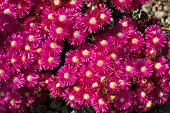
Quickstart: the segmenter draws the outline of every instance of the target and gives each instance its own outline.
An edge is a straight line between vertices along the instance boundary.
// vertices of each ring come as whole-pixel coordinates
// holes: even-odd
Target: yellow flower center
[[[44,81],[46,82],[44,83],[48,84],[49,80],[48,79]]]
[[[125,102],[125,100],[122,96],[122,98],[120,98],[120,102],[123,103]]]
[[[61,27],[58,27],[56,30],[57,35],[58,34],[61,34],[63,30]]]
[[[102,105],[105,103],[103,99],[99,99],[98,102],[101,106]]]
[[[156,37],[153,39],[153,43],[158,43],[159,41],[160,40]]]
[[[26,107],[30,107],[30,104],[28,103],[26,103]]]
[[[34,23],[30,23],[31,28],[33,25],[34,27]]]
[[[110,98],[112,100],[114,100],[116,96],[115,95],[111,95]]]
[[[84,94],[83,99],[85,100],[89,99],[89,94]]]
[[[123,27],[127,27],[128,26],[128,22],[123,22],[122,25]]]
[[[123,34],[124,33],[121,32],[117,33],[117,36],[121,38],[122,36],[123,38]]]
[[[135,44],[139,43],[138,42],[138,39],[134,38],[133,40],[132,38],[132,43]]]
[[[25,48],[26,51],[29,51],[30,50],[30,46],[28,45],[26,45]]]
[[[69,73],[64,73],[64,78],[68,79],[70,77]]]
[[[54,18],[52,13],[48,14],[48,19],[53,20]]]
[[[130,66],[126,66],[126,70],[127,72],[131,72],[132,71],[132,67]]]
[[[146,93],[142,91],[141,93],[141,97],[145,97],[146,95]]]
[[[162,63],[156,63],[155,66],[156,69],[160,69],[162,65],[160,64]]]
[[[30,93],[28,92],[26,92],[25,95],[26,97],[30,97]]]
[[[106,16],[103,12],[101,15],[100,13],[100,17],[102,20],[105,19]]]
[[[27,57],[23,56],[21,57],[22,61],[25,61],[27,59],[25,58]]]
[[[99,43],[103,46],[106,46],[107,45],[107,41],[105,40],[103,40]]]
[[[122,85],[124,85],[124,81],[123,80],[119,80],[119,84]]]
[[[146,105],[146,107],[150,108],[152,105],[152,101],[148,101]]]
[[[74,100],[75,96],[74,95],[70,95],[69,98],[70,100]]]
[[[98,83],[96,82],[95,81],[92,85],[93,89],[94,88],[98,87]]]
[[[97,22],[95,17],[91,17],[93,18],[90,18],[89,23],[93,25],[97,23],[95,22]]]
[[[89,77],[93,74],[92,73],[91,71],[86,71],[86,76]]]
[[[77,56],[74,56],[72,59],[73,62],[75,63],[79,62],[79,58],[78,60]]]
[[[113,89],[114,88],[116,87],[116,83],[114,82],[110,82],[109,87]]]
[[[13,64],[17,61],[15,59],[11,59],[11,64]]]
[[[4,74],[4,72],[1,68],[0,71],[0,76]]]
[[[163,97],[164,96],[163,92],[160,92],[159,95],[159,97]]]
[[[56,48],[57,44],[53,42],[50,44],[50,46],[52,49]]]
[[[27,77],[27,81],[32,81],[32,79],[33,79],[31,75],[28,75]]]
[[[14,84],[15,83],[19,81],[18,77],[14,77],[13,80]]]
[[[64,15],[60,15],[59,18],[60,21],[64,21],[66,18],[66,16]]]
[[[4,11],[4,15],[5,14],[7,15],[11,13],[10,9],[5,9]]]
[[[125,1],[123,0],[119,0],[119,2],[123,3]]]
[[[16,41],[11,41],[11,45],[12,47],[16,46]]]
[[[4,92],[0,92],[0,97],[4,97],[5,96]]]
[[[76,3],[76,0],[70,0],[70,4],[73,5]]]
[[[53,57],[49,57],[48,60],[49,63],[51,63],[55,60],[54,59]]]
[[[97,63],[97,65],[101,67],[101,65],[102,67],[104,63],[103,60],[99,60]]]
[[[33,35],[29,35],[29,37],[28,38],[31,43],[34,39],[34,36]]]
[[[111,56],[112,59],[115,60],[117,56],[115,55],[117,54],[112,53]]]
[[[73,87],[76,92],[78,92],[80,89],[80,87],[76,86]]]
[[[146,70],[146,66],[142,66],[140,70],[142,71],[140,72],[146,72],[147,68]]]
[[[39,64],[43,63],[42,62],[39,58],[38,63]]]
[[[81,35],[80,34],[79,31],[75,31],[73,34],[74,37],[77,38]]]
[[[10,101],[10,104],[14,104],[15,102],[14,98],[13,100],[12,98]]]
[[[89,55],[89,51],[87,50],[83,50],[82,54],[85,56],[88,56]]]
[[[57,5],[61,4],[60,3],[60,0],[54,0],[54,4]]]
[[[40,49],[39,47],[36,51],[38,52],[36,53],[41,53],[42,51],[41,47]]]
[[[56,83],[56,88],[60,87],[60,83]]]

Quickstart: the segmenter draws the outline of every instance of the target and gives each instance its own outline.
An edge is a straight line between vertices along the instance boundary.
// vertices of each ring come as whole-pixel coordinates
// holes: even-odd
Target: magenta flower
[[[81,61],[79,52],[77,49],[76,51],[70,50],[70,51],[66,53],[66,61],[65,59],[66,63],[66,64],[70,65],[70,64],[74,66],[78,66],[81,65]]]
[[[114,5],[117,10],[125,10],[130,11],[132,8],[132,3],[131,5],[132,0],[112,0],[113,5]]]
[[[58,80],[62,87],[63,86],[64,87],[65,86],[69,86],[74,85],[77,79],[77,75],[76,71],[73,67],[69,66],[64,66],[60,68],[57,74],[57,76]]]
[[[152,75],[153,71],[153,66],[151,62],[147,60],[141,59],[142,60],[138,60],[135,64],[135,70],[138,75],[136,76],[140,78],[141,76],[141,78],[146,77],[150,77]]]

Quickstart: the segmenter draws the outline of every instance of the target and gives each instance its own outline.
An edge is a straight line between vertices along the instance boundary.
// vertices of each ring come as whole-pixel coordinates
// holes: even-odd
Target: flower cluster
[[[78,109],[88,106],[92,106],[99,113],[108,113],[113,106],[117,111],[122,110],[128,110],[133,109],[139,112],[148,110],[157,103],[162,104],[166,102],[170,88],[169,77],[170,73],[168,61],[170,57],[168,49],[170,48],[169,41],[169,37],[164,34],[161,28],[157,25],[152,25],[146,28],[144,33],[140,32],[135,20],[128,16],[124,16],[118,20],[116,26],[112,29],[108,26],[114,23],[114,15],[111,10],[130,11],[139,7],[149,0],[111,0],[112,6],[107,5],[111,1],[99,0],[39,0],[0,0],[0,60],[0,112],[26,112],[27,108],[31,107],[34,102],[40,102],[45,100],[49,89],[51,97],[60,97],[65,99],[71,107]],[[95,41],[90,41],[89,35],[95,36]],[[64,53],[66,58],[61,57]],[[57,73],[55,77],[53,73]],[[68,52],[68,47],[70,47]]]

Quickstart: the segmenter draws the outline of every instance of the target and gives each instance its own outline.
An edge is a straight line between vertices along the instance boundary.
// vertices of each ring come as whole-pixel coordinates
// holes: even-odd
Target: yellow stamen
[[[80,89],[80,87],[76,86],[73,87],[76,92],[78,92]]]
[[[126,71],[131,72],[132,71],[132,67],[130,66],[126,66]]]
[[[60,87],[60,83],[56,83],[56,88]]]
[[[125,100],[122,96],[122,98],[120,98],[120,102],[123,103],[125,102]]]
[[[128,22],[123,22],[122,25],[123,27],[127,27],[128,26]]]
[[[120,33],[117,33],[118,38],[119,37],[123,37],[123,33],[122,32],[118,32]]]
[[[1,68],[0,71],[0,76],[4,74],[4,72]]]
[[[142,66],[140,70],[142,71],[140,72],[146,72],[147,68],[146,70],[146,66]]]
[[[13,80],[14,84],[15,83],[19,81],[18,77],[14,77]]]
[[[14,98],[13,100],[12,98],[10,101],[10,104],[14,104],[15,102]]]
[[[60,0],[54,0],[54,4],[57,5],[61,4],[60,3]]]
[[[52,13],[48,14],[48,19],[53,20],[54,18]]]
[[[110,82],[109,87],[113,89],[114,88],[116,87],[116,83],[114,82]]]
[[[139,43],[138,42],[138,39],[134,38],[133,40],[132,38],[132,43],[135,44]]]
[[[0,92],[0,97],[4,97],[5,96],[4,92]]]
[[[51,49],[52,48],[53,49],[57,47],[57,44],[53,42],[50,44]]]
[[[70,4],[73,5],[76,3],[76,0],[70,0]]]
[[[25,48],[26,51],[30,50],[30,46],[28,45],[26,45]]]
[[[115,95],[111,95],[110,98],[112,100],[114,100],[116,96]]]
[[[91,17],[93,18],[90,18],[89,23],[93,25],[97,23],[95,22],[97,22],[95,17]]]
[[[51,63],[55,60],[54,59],[53,57],[49,57],[48,60],[49,63]]]
[[[75,31],[73,34],[74,37],[77,38],[81,35],[80,34],[79,31]]]
[[[91,71],[86,71],[86,76],[89,77],[93,74],[92,73]]]
[[[16,41],[11,41],[11,45],[12,47],[16,46]]]
[[[101,65],[102,67],[104,63],[103,60],[99,60],[97,63],[97,65],[101,67]]]
[[[61,34],[63,30],[61,27],[57,27],[59,28],[56,28],[56,32],[57,34]]]
[[[115,55],[117,54],[112,53],[111,56],[112,59],[115,60],[117,56]]]
[[[11,13],[10,9],[5,9],[4,11],[4,15],[5,14],[7,15]]]
[[[70,77],[69,73],[64,73],[64,78],[68,79]]]
[[[32,79],[33,79],[31,75],[28,75],[27,77],[27,81],[32,81]]]
[[[145,97],[146,95],[146,93],[142,91],[141,93],[141,97]]]
[[[84,94],[83,99],[85,100],[89,99],[89,94]]]
[[[31,43],[34,39],[34,36],[33,35],[29,35],[29,37],[28,38]]]
[[[102,20],[105,19],[106,16],[103,12],[101,15],[100,13],[100,17]]]
[[[48,79],[44,81],[46,82],[44,83],[48,84],[49,80]]]
[[[75,96],[74,95],[70,95],[69,98],[70,100],[74,100]]]
[[[13,64],[17,61],[15,59],[11,59],[11,64]]]
[[[26,92],[25,95],[26,97],[30,97],[30,93],[28,92]]]
[[[150,108],[152,105],[152,101],[148,101],[146,105],[146,107]]]
[[[42,51],[41,47],[40,49],[39,47],[36,51],[38,52],[36,53],[41,53]]]
[[[107,41],[105,40],[103,40],[99,43],[103,46],[106,46],[107,45]]]
[[[102,105],[105,103],[103,99],[99,99],[98,102],[101,106]]]
[[[23,56],[21,57],[22,61],[25,61],[27,59],[25,58],[27,57]]]
[[[158,43],[159,41],[160,40],[156,37],[153,39],[153,43]]]
[[[95,81],[92,85],[93,89],[94,88],[98,87],[98,83],[96,82]]]
[[[159,97],[163,97],[164,96],[163,92],[160,92],[159,95]]]
[[[66,18],[66,16],[64,15],[60,15],[59,18],[60,21],[64,21]]]
[[[72,59],[73,62],[75,63],[79,62],[79,58],[78,60],[77,56],[74,56]]]
[[[162,63],[156,63],[155,66],[156,69],[160,69],[162,65],[160,64]]]
[[[89,51],[87,50],[83,50],[82,54],[85,56],[88,56],[89,55]]]

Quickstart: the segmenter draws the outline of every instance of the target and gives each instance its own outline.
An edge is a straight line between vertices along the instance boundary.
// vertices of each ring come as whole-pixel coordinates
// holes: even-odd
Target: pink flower
[[[125,10],[130,11],[132,8],[132,3],[131,5],[132,0],[112,0],[112,2],[116,9],[122,11],[120,10]]]
[[[25,78],[24,78],[23,74],[19,73],[11,73],[10,76],[10,81],[9,86],[12,90],[16,90],[24,86],[25,82]]]
[[[125,110],[129,108],[130,107],[132,102],[131,101],[131,97],[132,99],[130,91],[125,90],[121,90],[117,92],[114,105],[116,108],[117,109],[121,110]]]
[[[73,9],[81,10],[79,9],[81,8],[84,6],[84,2],[81,0],[70,0],[66,3],[66,7]]]
[[[75,69],[73,67],[65,65],[66,66],[61,67],[58,72],[57,75],[58,80],[62,87],[63,85],[63,87],[66,86],[71,86],[75,84],[77,79],[77,73]]]
[[[151,62],[147,60],[142,59],[138,60],[135,64],[135,70],[138,75],[136,76],[140,78],[141,76],[141,78],[146,77],[148,77],[152,76],[153,70],[153,66]]]
[[[97,94],[93,96],[92,101],[92,105],[94,109],[96,112],[97,113],[108,113],[110,109],[111,106],[110,105],[108,102],[106,97],[100,94]]]

